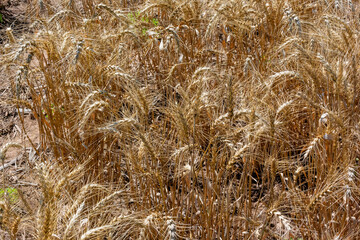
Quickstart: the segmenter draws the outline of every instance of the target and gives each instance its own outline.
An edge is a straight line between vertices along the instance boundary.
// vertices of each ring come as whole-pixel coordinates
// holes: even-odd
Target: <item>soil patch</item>
[[[0,5],[3,4],[5,5],[0,6],[0,44],[6,43],[8,40],[6,34],[6,29],[11,28],[15,36],[20,36],[28,31],[28,25],[29,23],[26,16],[26,9],[29,1],[23,0],[12,0],[10,1],[0,1]]]

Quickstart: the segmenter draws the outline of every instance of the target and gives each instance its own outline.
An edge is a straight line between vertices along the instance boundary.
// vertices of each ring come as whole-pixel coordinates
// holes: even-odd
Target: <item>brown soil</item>
[[[28,25],[26,10],[29,4],[27,0],[0,0],[0,12],[1,16],[0,25],[0,43],[6,43],[7,39],[5,30],[10,27],[11,27],[15,36],[20,36],[24,34],[24,33],[28,31],[27,27]]]
[[[29,141],[26,138],[26,134],[36,143],[38,142],[38,130],[36,121],[31,118],[30,114],[24,116],[26,133],[25,134],[20,120],[18,114],[16,107],[9,104],[9,100],[13,98],[13,92],[11,83],[15,76],[17,69],[11,68],[5,68],[0,65],[0,145],[3,145],[9,142],[14,142],[24,144],[25,147],[30,147]],[[11,27],[16,37],[20,37],[26,33],[27,24],[25,15],[27,6],[29,3],[25,0],[0,0],[0,5],[5,3],[5,8],[0,8],[0,12],[2,15],[2,21],[0,24],[0,40],[1,44],[6,44],[8,40],[5,32],[7,27]],[[12,159],[16,156],[19,150],[10,149],[7,154],[7,160]],[[26,92],[24,90],[21,97],[27,99]]]

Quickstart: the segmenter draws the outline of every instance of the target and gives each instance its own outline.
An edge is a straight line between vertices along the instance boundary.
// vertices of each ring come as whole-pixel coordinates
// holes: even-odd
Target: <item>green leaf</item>
[[[11,203],[15,203],[18,199],[19,198],[18,191],[16,188],[14,188],[8,187],[10,188],[6,188],[4,192],[4,189],[3,189],[0,188],[0,199],[3,199],[5,194],[5,191],[7,192],[9,199]]]
[[[152,22],[156,27],[158,25],[159,21],[155,18],[154,19],[153,17]]]
[[[135,18],[133,13],[129,13],[128,16],[128,17],[130,20],[130,21],[134,23],[135,22]]]

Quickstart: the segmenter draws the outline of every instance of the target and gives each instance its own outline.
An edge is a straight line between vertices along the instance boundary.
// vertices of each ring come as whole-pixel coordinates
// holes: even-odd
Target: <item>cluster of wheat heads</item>
[[[212,0],[173,1],[169,0],[134,1],[102,1],[98,0],[66,1],[35,0],[28,11],[33,18],[31,35],[20,38],[13,35],[11,29],[7,29],[8,43],[1,47],[2,67],[17,73],[12,76],[13,98],[6,101],[20,108],[29,108],[37,120],[40,136],[38,180],[42,197],[36,212],[27,211],[24,217],[14,214],[10,219],[15,219],[19,229],[28,227],[34,238],[47,239],[184,239],[358,239],[360,211],[359,166],[360,148],[358,72],[359,64],[359,3],[350,0],[326,1],[274,0],[270,1]],[[9,234],[15,237],[13,228],[8,225]],[[3,213],[9,212],[4,204]]]

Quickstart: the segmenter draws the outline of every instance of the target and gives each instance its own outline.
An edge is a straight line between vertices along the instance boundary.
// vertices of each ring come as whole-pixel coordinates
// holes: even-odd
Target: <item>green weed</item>
[[[5,192],[6,192],[8,196],[11,203],[13,203],[17,202],[17,201],[19,197],[17,189],[15,188],[14,188],[9,187],[4,190],[5,189],[0,189],[0,199],[4,199]]]

